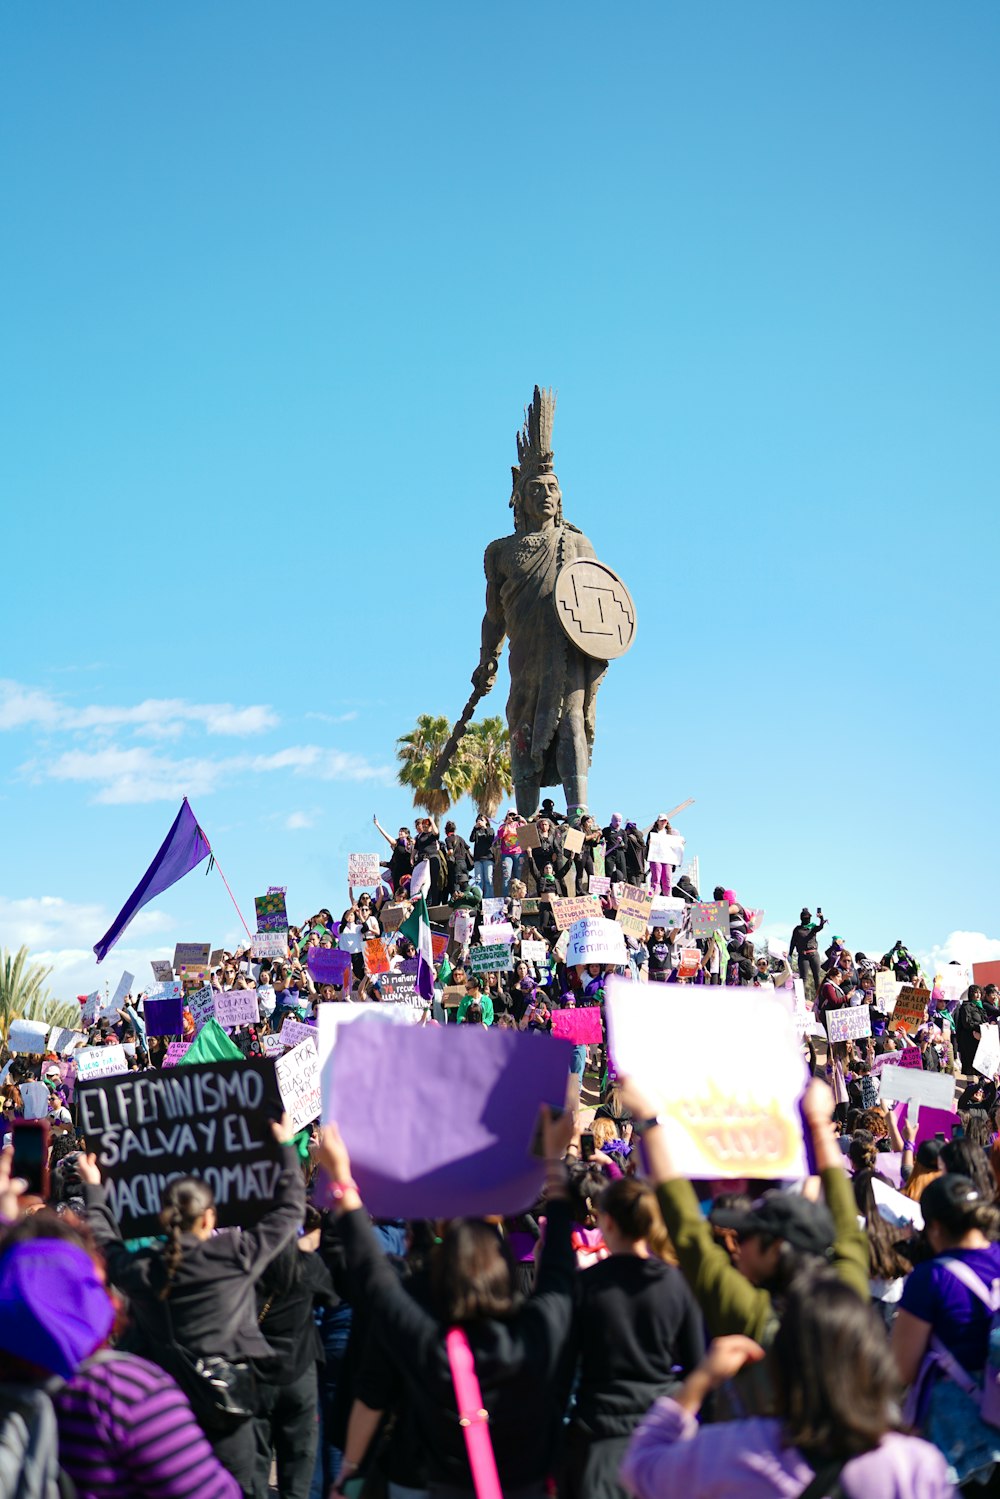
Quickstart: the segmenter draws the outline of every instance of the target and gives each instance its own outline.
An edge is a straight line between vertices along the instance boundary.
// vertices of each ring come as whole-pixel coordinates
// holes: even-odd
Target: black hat
[[[770,1191],[748,1209],[720,1209],[712,1212],[712,1223],[720,1227],[731,1227],[741,1234],[763,1234],[787,1241],[794,1249],[826,1258],[833,1245],[836,1231],[832,1216],[825,1205],[813,1202],[799,1195],[780,1191]]]

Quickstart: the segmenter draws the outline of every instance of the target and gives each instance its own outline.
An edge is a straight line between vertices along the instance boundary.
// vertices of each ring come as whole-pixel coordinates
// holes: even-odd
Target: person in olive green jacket
[[[747,1212],[715,1213],[712,1220],[737,1230],[736,1265],[715,1238],[690,1182],[675,1171],[665,1130],[654,1117],[654,1109],[629,1078],[622,1078],[622,1098],[634,1118],[633,1130],[642,1136],[649,1172],[680,1266],[703,1313],[710,1338],[742,1333],[767,1347],[780,1320],[773,1299],[789,1285],[794,1275],[808,1264],[825,1260],[862,1300],[869,1301],[869,1259],[866,1232],[859,1227],[856,1204],[833,1126],[833,1096],[827,1084],[813,1078],[803,1100],[803,1112],[811,1137],[825,1205],[796,1194],[772,1191]]]

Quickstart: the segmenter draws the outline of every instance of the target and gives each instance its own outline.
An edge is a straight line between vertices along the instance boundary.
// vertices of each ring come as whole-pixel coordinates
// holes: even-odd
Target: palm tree
[[[462,742],[463,757],[467,763],[469,775],[469,794],[476,803],[478,811],[491,819],[495,816],[502,800],[513,792],[513,785],[508,731],[501,718],[495,716],[471,723]]]
[[[413,790],[413,806],[424,809],[435,816],[440,816],[469,789],[469,770],[461,745],[444,775],[442,789],[430,789],[429,782],[438,757],[448,741],[452,728],[450,721],[444,716],[421,714],[413,731],[397,739],[396,756],[401,765],[396,777],[399,784]]]
[[[78,1027],[80,1019],[80,1006],[55,1000],[47,988],[47,981],[53,970],[36,963],[29,964],[28,948],[23,946],[12,956],[6,948],[0,950],[0,1034],[5,1040],[11,1021],[18,1019],[41,1019],[67,1028]]]

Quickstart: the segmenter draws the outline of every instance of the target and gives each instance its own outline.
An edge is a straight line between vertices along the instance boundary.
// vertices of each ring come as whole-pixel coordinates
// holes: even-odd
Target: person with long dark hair
[[[579,1377],[565,1463],[564,1499],[625,1499],[616,1475],[631,1434],[655,1398],[676,1388],[697,1365],[705,1352],[701,1316],[680,1270],[663,1259],[671,1249],[654,1193],[648,1184],[634,1178],[621,1178],[604,1187],[597,1201],[597,1224],[610,1254],[578,1276],[574,1324],[574,1351]]]
[[[548,1163],[546,1194],[547,1225],[534,1293],[526,1301],[517,1296],[514,1260],[495,1226],[480,1220],[461,1219],[451,1222],[430,1264],[431,1311],[422,1308],[405,1290],[379,1250],[352,1176],[349,1155],[335,1126],[322,1131],[319,1159],[334,1186],[338,1227],[343,1247],[352,1304],[371,1303],[377,1313],[380,1340],[405,1380],[407,1393],[426,1442],[431,1493],[447,1492],[449,1499],[472,1499],[473,1485],[446,1341],[449,1329],[461,1328],[472,1352],[503,1494],[509,1499],[543,1499],[555,1452],[566,1395],[562,1379],[571,1328],[574,1272],[563,1157],[574,1124],[569,1113],[556,1120],[545,1110],[542,1127],[544,1152]]]
[[[85,1187],[88,1221],[106,1258],[111,1282],[128,1295],[132,1322],[128,1338],[133,1350],[167,1370],[181,1385],[220,1462],[232,1473],[247,1496],[254,1493],[255,1444],[252,1417],[256,1402],[251,1360],[272,1358],[274,1352],[259,1330],[256,1282],[302,1224],[305,1205],[304,1181],[286,1120],[272,1125],[275,1136],[286,1148],[272,1203],[255,1228],[216,1234],[217,1216],[211,1186],[196,1177],[180,1177],[169,1183],[163,1193],[160,1219],[167,1238],[133,1252],[127,1248],[106,1197],[95,1155],[81,1157],[77,1169]],[[192,1374],[190,1364],[197,1359],[217,1361],[221,1377],[231,1382],[230,1414],[225,1414],[205,1390],[209,1380]]]
[[[621,1469],[625,1488],[638,1499],[670,1499],[676,1495],[724,1499],[794,1499],[840,1493],[854,1499],[949,1499],[953,1492],[942,1455],[926,1442],[899,1432],[898,1379],[878,1315],[833,1273],[823,1270],[802,1275],[789,1289],[780,1326],[768,1352],[744,1335],[720,1337],[674,1397],[659,1398],[633,1437]],[[707,1396],[749,1364],[764,1362],[773,1393],[773,1415],[699,1427],[697,1417]]]

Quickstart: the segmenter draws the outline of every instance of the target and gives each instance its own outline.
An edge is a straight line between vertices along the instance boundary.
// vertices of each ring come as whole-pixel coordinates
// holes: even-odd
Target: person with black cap
[[[641,1137],[663,1217],[682,1269],[703,1312],[710,1337],[742,1333],[767,1347],[780,1320],[775,1297],[783,1296],[796,1273],[811,1264],[830,1264],[863,1301],[869,1301],[868,1248],[832,1122],[833,1104],[831,1089],[819,1079],[812,1080],[801,1103],[826,1201],[821,1203],[783,1191],[769,1192],[749,1210],[713,1214],[714,1225],[734,1228],[737,1239],[736,1266],[715,1238],[690,1181],[676,1172],[665,1133],[647,1100],[630,1078],[621,1078],[623,1097],[634,1118],[633,1131]]]
[[[817,937],[819,933],[827,923],[821,908],[817,908],[817,920],[813,921],[812,915],[808,908],[803,908],[800,913],[800,924],[793,929],[789,946],[789,961],[797,955],[800,980],[805,983],[807,969],[813,974],[814,990],[817,994],[820,987],[820,968]]]

